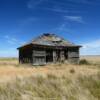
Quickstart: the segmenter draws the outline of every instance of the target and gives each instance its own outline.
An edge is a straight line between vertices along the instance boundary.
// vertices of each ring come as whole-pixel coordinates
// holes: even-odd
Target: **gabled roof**
[[[37,45],[50,46],[61,46],[68,47],[66,46],[71,47],[82,47],[78,45],[75,45],[75,44],[64,39],[54,34],[49,33],[45,33],[40,36],[34,39],[28,43],[20,47],[19,48],[23,47],[27,45],[34,44],[32,45]]]

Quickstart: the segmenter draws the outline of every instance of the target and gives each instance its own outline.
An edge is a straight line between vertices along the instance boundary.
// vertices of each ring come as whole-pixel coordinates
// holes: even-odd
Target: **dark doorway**
[[[68,50],[65,50],[64,53],[66,61],[68,58]]]
[[[53,50],[47,50],[46,53],[46,63],[53,62]]]

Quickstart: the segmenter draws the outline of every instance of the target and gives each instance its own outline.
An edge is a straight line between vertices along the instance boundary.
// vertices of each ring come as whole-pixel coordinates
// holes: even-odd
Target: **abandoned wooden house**
[[[46,33],[44,33],[44,34],[34,39],[30,42],[18,48],[19,52],[19,63],[30,63],[34,65],[43,65],[49,63],[63,62],[67,62],[77,64],[79,63],[79,48],[82,46],[78,45],[75,45],[75,44],[65,40],[65,39],[62,38],[54,34]]]

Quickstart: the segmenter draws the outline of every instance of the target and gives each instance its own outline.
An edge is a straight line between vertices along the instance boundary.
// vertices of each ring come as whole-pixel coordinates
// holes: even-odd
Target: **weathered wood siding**
[[[46,51],[41,51],[33,50],[33,65],[42,65],[46,64]]]
[[[51,63],[62,62],[67,61],[73,64],[78,64],[79,62],[79,47],[75,47],[59,48],[60,49],[56,48],[57,49],[49,48],[45,48],[42,46],[43,47],[38,46],[40,47],[36,47],[31,45],[20,49],[19,50],[19,62],[22,63],[29,63],[35,65],[43,65],[47,63]]]
[[[68,48],[68,61],[73,64],[78,64],[79,62],[79,48]]]
[[[53,54],[53,62],[56,63],[57,61],[57,53],[54,49]]]
[[[63,62],[64,62],[65,58],[65,57],[64,53],[65,55],[64,50],[63,50],[61,51],[60,52],[60,61]]]

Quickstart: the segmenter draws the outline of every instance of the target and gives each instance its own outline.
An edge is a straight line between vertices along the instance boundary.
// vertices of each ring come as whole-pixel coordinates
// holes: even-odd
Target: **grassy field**
[[[100,100],[100,57],[98,56],[84,56],[86,57],[81,57],[81,60],[85,58],[88,63],[83,63],[79,65],[75,65],[59,64],[54,64],[43,66],[39,66],[35,67],[28,65],[18,65],[18,60],[14,58],[0,58],[0,100]]]
[[[85,59],[91,63],[94,64],[100,64],[100,56],[81,56],[81,59]]]

